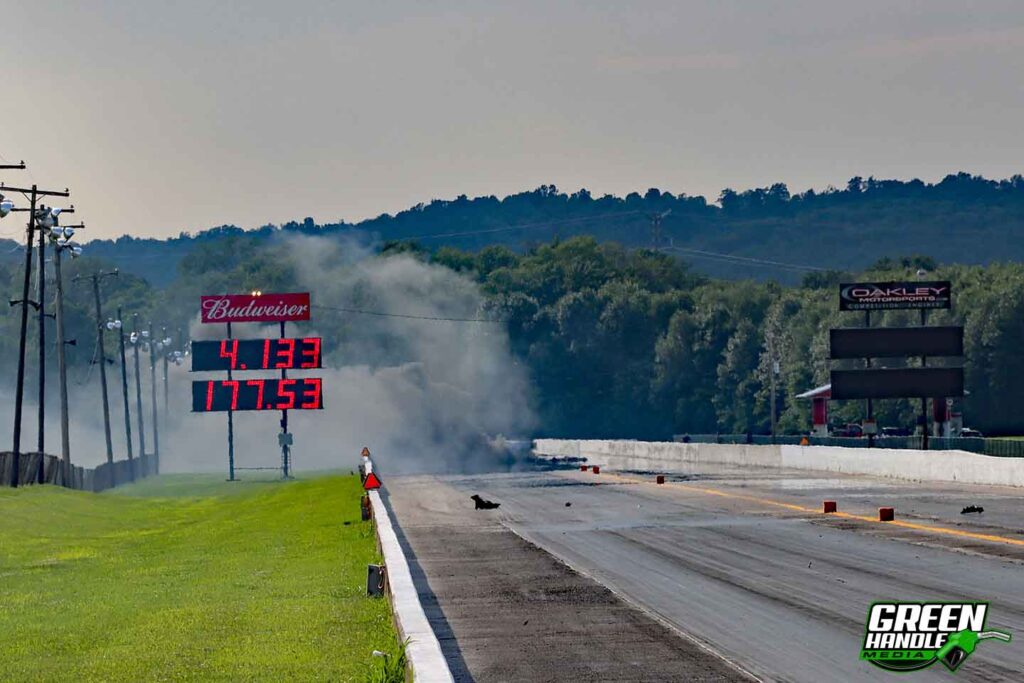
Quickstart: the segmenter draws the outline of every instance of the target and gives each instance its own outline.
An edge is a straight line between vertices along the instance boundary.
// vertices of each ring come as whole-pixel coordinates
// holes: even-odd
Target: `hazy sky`
[[[1019,0],[792,0],[507,2],[305,1],[6,0],[0,7],[0,63],[3,67],[0,156],[28,161],[32,173],[5,172],[4,181],[69,187],[92,236],[165,236],[231,222],[247,228],[311,215],[319,221],[355,220],[438,198],[509,193],[552,182],[566,191],[586,187],[596,194],[656,188],[715,197],[724,186],[743,188],[784,180],[793,191],[842,183],[855,174],[933,180],[957,169],[1001,177],[1024,171],[1024,3]],[[0,224],[0,235],[11,236],[19,227],[10,217]]]

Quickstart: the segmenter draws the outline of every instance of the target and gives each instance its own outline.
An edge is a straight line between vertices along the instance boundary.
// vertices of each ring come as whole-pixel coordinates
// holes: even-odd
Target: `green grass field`
[[[254,481],[229,483],[215,475],[170,475],[96,495],[47,486],[0,490],[0,680],[331,680],[363,680],[382,660],[371,657],[372,650],[398,651],[387,601],[365,597],[366,564],[378,561],[372,526],[359,520],[359,479],[354,476],[322,476],[300,481]]]

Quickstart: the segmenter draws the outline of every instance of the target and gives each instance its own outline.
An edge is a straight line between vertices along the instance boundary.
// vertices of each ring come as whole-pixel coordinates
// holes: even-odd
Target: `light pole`
[[[58,366],[60,386],[61,430],[61,457],[65,471],[65,485],[73,486],[73,471],[71,463],[69,436],[69,424],[67,382],[67,371],[65,353],[65,345],[76,345],[76,340],[65,341],[63,309],[63,287],[61,265],[61,256],[63,251],[68,250],[72,258],[79,256],[82,250],[64,235],[62,231],[51,225],[50,234],[54,242],[54,262],[56,285],[56,315]]]
[[[114,277],[118,276],[118,269],[111,271],[98,271],[84,278],[80,276],[75,277],[73,281],[87,279],[91,281],[94,298],[96,321],[96,332],[98,360],[100,372],[102,403],[104,421],[106,453],[108,466],[110,487],[116,485],[114,470],[108,393],[106,371],[107,359],[105,353],[103,332],[104,328],[99,285],[102,278],[107,277]]]
[[[776,440],[777,420],[776,398],[777,396],[777,381],[780,371],[780,362],[773,357],[771,363],[771,394],[770,399],[771,421],[771,429],[772,443],[774,444]]]
[[[165,427],[168,423],[169,415],[169,408],[168,371],[169,355],[173,352],[169,351],[172,340],[166,336],[166,327],[161,327],[161,333],[163,337],[162,342],[164,346],[164,351],[162,355],[163,386],[164,400],[164,413]]]
[[[130,478],[134,481],[135,476],[131,430],[126,357],[122,317],[121,310],[119,306],[116,320],[108,320],[106,327],[109,331],[117,330],[119,341],[119,349],[121,372],[123,404],[125,427],[127,456],[129,463]]]
[[[163,345],[155,338],[153,332],[153,323],[150,321],[148,333],[151,381],[151,401],[154,436],[153,452],[154,460],[154,474],[159,474],[159,444],[158,421],[157,389],[156,374],[156,353]]]
[[[133,314],[133,330],[128,339],[133,346],[134,366],[136,385],[135,389],[136,397],[136,408],[139,436],[139,449],[140,457],[143,463],[143,477],[147,474],[146,470],[145,451],[145,437],[143,411],[141,392],[141,378],[139,356],[139,350],[142,340],[138,330],[138,314]]]
[[[25,270],[23,279],[22,296],[20,300],[12,301],[11,305],[21,304],[21,318],[20,322],[18,367],[15,391],[15,401],[12,454],[12,487],[17,487],[20,474],[20,456],[26,345],[30,283],[31,277],[33,241],[36,217],[36,203],[41,196],[54,196],[67,197],[71,194],[67,190],[61,191],[40,190],[35,184],[30,188],[18,188],[0,184],[0,190],[29,193],[30,203],[29,209],[20,209],[29,211],[29,218],[26,230]],[[18,210],[7,199],[0,202],[0,213],[6,214]]]
[[[183,353],[179,350],[170,350],[174,341],[171,337],[167,336],[167,328],[162,326],[161,331],[163,338],[161,342],[162,346],[162,360],[164,407],[165,439],[166,445],[166,429],[169,424],[169,366],[172,362],[177,366],[182,365]]]
[[[41,485],[44,478],[45,426],[46,411],[45,406],[46,328],[46,317],[56,318],[54,314],[46,314],[45,309],[46,260],[45,255],[47,239],[54,240],[63,237],[69,241],[76,228],[80,228],[84,225],[58,227],[59,217],[62,213],[73,213],[73,208],[66,211],[59,208],[51,208],[41,204],[36,213],[36,222],[39,229],[38,242],[37,305],[39,335],[38,340],[38,425],[37,450],[40,455],[37,480]]]

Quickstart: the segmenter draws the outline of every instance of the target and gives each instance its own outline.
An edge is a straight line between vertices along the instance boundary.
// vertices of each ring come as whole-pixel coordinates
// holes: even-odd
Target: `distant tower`
[[[648,214],[648,217],[651,222],[651,233],[652,241],[651,248],[655,250],[659,249],[661,245],[661,236],[662,238],[661,226],[663,218],[671,213],[671,208],[663,212]]]

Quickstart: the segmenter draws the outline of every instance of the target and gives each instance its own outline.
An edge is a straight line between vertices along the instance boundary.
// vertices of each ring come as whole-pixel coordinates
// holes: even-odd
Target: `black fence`
[[[679,434],[672,437],[675,442],[766,445],[770,444],[832,446],[856,448],[869,448],[868,437],[825,437],[802,435],[781,435],[777,436],[736,434]],[[1024,457],[1024,440],[996,438],[956,437],[952,438],[936,437],[928,437],[928,450],[959,450],[1000,457]],[[873,447],[880,448],[921,450],[922,446],[922,437],[918,436],[897,437],[893,436],[879,436],[874,439]]]
[[[152,475],[156,473],[156,459],[149,455],[131,460],[124,460],[101,464],[92,470],[72,465],[67,467],[57,456],[37,453],[22,453],[19,458],[18,485],[29,485],[39,483],[40,457],[43,461],[43,483],[57,485],[73,489],[97,492]],[[13,470],[13,454],[9,452],[0,452],[0,486],[11,486],[15,474]]]

